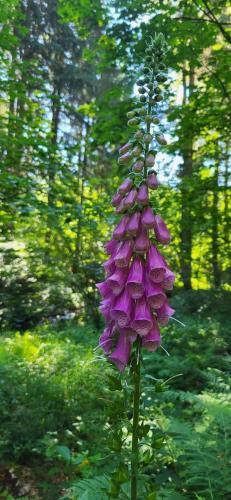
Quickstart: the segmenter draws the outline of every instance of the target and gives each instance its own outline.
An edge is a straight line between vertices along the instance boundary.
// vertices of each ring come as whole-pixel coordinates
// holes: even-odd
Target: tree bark
[[[230,249],[230,227],[229,206],[229,195],[230,191],[229,182],[229,163],[230,159],[229,152],[229,144],[227,141],[226,145],[225,156],[225,163],[224,184],[224,222],[223,237],[225,244],[227,255],[229,258],[231,252]]]
[[[181,178],[182,176],[180,191],[181,189],[181,218],[180,243],[181,265],[181,274],[185,290],[193,288],[191,282],[192,276],[192,267],[191,263],[192,249],[192,225],[191,204],[192,200],[191,193],[191,180],[193,169],[193,129],[192,122],[190,122],[184,131],[183,146],[182,150],[183,162],[181,173]],[[186,73],[183,69],[183,97],[182,104],[184,105],[188,103],[192,94],[194,85],[194,69],[190,68],[188,83],[187,85]]]
[[[53,214],[55,199],[53,186],[55,177],[57,157],[56,156],[57,150],[58,134],[58,130],[60,118],[61,104],[61,89],[60,85],[57,85],[57,88],[54,84],[53,92],[51,97],[52,101],[52,108],[51,131],[51,150],[49,159],[48,176],[48,215],[49,213],[48,222],[48,228],[50,229],[52,225],[53,218]]]
[[[87,121],[82,127],[81,142],[84,141],[83,151],[80,150],[79,159],[79,191],[78,196],[79,194],[79,202],[81,209],[79,214],[76,235],[75,252],[74,250],[72,269],[73,274],[77,273],[79,269],[81,249],[82,231],[83,212],[84,194],[84,190],[85,174],[87,163],[87,155],[88,135],[89,125]]]
[[[214,286],[218,288],[221,284],[221,276],[218,259],[219,251],[218,233],[219,211],[218,202],[219,204],[219,194],[218,190],[219,188],[218,184],[219,172],[219,166],[217,161],[215,167],[213,187],[213,193],[212,216],[212,262],[213,272]]]

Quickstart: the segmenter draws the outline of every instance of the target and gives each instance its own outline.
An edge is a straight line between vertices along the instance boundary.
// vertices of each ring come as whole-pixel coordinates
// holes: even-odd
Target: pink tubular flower
[[[113,321],[109,326],[105,328],[102,334],[99,339],[99,345],[104,351],[107,355],[111,350],[112,344],[112,338],[116,331],[115,325]]]
[[[151,307],[155,309],[159,309],[164,303],[166,299],[166,297],[160,284],[155,283],[151,281],[148,275],[146,275],[145,284],[145,290],[146,296]]]
[[[141,228],[135,240],[134,249],[135,252],[141,254],[145,253],[148,250],[150,242],[149,239],[147,231],[145,228]]]
[[[167,325],[168,322],[170,317],[174,315],[175,311],[174,309],[170,307],[167,301],[166,301],[161,308],[157,310],[157,317],[159,324],[163,326]]]
[[[124,203],[124,199],[122,199],[120,203],[116,208],[116,213],[119,214],[124,212],[125,210]]]
[[[111,295],[112,296],[105,299],[101,302],[101,304],[99,308],[104,317],[107,322],[110,321],[111,317],[111,308],[113,307],[114,301],[114,297],[115,296]]]
[[[116,365],[120,372],[124,371],[125,368],[128,363],[130,355],[131,349],[131,345],[126,335],[122,332],[119,336],[118,342],[115,350],[109,357],[110,360]]]
[[[133,181],[129,178],[127,178],[120,186],[118,190],[120,194],[124,194],[123,195],[130,191],[131,187],[132,189]]]
[[[103,281],[105,282],[101,282],[97,284],[96,285],[100,293],[103,298],[107,298],[110,294],[111,296],[111,289],[108,284],[107,280]]]
[[[131,215],[130,219],[126,228],[126,231],[129,236],[136,236],[137,233],[139,229],[140,222],[141,216],[140,212],[136,212]]]
[[[166,271],[166,269],[161,255],[153,244],[151,244],[149,249],[147,263],[147,268],[150,279],[156,283],[161,283],[164,279]]]
[[[155,219],[155,215],[154,217],[153,211],[151,207],[146,207],[143,212],[141,218],[141,222],[142,226],[148,229],[150,229],[154,227]]]
[[[137,191],[136,189],[132,189],[126,196],[124,200],[124,205],[125,209],[132,208],[135,202],[137,197]]]
[[[117,297],[111,310],[111,318],[116,321],[117,321],[119,328],[123,328],[127,326],[130,320],[132,312],[132,302],[129,294],[126,289],[119,295],[121,296]]]
[[[165,223],[159,215],[157,215],[156,214],[155,219],[154,229],[157,241],[158,241],[163,244],[166,245],[170,243],[171,237],[170,233]]]
[[[130,268],[130,270],[127,281],[126,287],[129,292],[130,296],[134,299],[138,299],[141,298],[144,292],[144,265],[142,260],[138,257],[136,257],[133,262]]]
[[[142,184],[139,189],[137,197],[137,203],[138,203],[142,205],[147,205],[149,200],[148,193],[148,189],[146,184]]]
[[[134,318],[131,324],[132,329],[136,331],[138,335],[143,336],[147,335],[151,329],[153,324],[153,317],[151,313],[150,309],[145,298],[143,297],[139,299],[138,299],[136,303],[135,310]]]
[[[149,332],[142,340],[142,346],[148,350],[148,351],[153,352],[158,348],[161,342],[161,338],[159,328],[156,320],[153,317],[153,324],[152,328]]]
[[[147,184],[150,189],[157,189],[158,185],[158,182],[157,177],[155,173],[152,173],[148,175],[147,180]]]
[[[122,199],[122,198],[121,194],[117,193],[113,196],[112,201],[112,206],[116,207],[121,203]]]
[[[133,244],[132,240],[127,240],[123,242],[122,241],[115,256],[114,261],[116,266],[120,268],[127,267],[129,264],[131,258],[133,246]]]
[[[104,246],[105,250],[109,255],[113,255],[113,253],[117,251],[118,247],[118,244],[120,244],[113,239],[111,239],[111,240],[105,243]]]
[[[118,240],[122,239],[126,232],[126,227],[129,220],[129,216],[127,215],[125,215],[121,220],[114,230],[113,234],[113,238],[117,240]]]
[[[127,279],[128,273],[128,269],[124,268],[116,268],[116,271],[109,277],[108,278],[106,282],[109,288],[113,293],[115,295],[119,295],[122,291],[125,285]]]
[[[171,290],[173,289],[173,285],[175,280],[175,274],[168,268],[167,267],[165,277],[162,283],[162,287],[167,290]]]
[[[133,331],[131,327],[127,326],[127,327],[121,329],[120,327],[120,332],[125,334],[127,337],[130,343],[136,342],[135,341],[137,337],[137,332]]]
[[[103,263],[103,266],[105,270],[108,274],[113,273],[115,271],[116,265],[114,259],[115,258],[111,256],[108,260]]]

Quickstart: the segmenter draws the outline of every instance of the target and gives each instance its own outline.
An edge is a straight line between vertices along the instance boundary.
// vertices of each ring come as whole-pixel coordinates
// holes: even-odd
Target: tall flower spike
[[[159,325],[166,325],[174,311],[169,305],[164,291],[172,289],[175,277],[158,248],[159,243],[166,245],[170,242],[170,234],[165,223],[162,218],[162,214],[158,215],[152,209],[149,195],[155,196],[155,191],[158,187],[157,174],[155,168],[157,155],[160,148],[166,145],[166,140],[163,134],[163,128],[160,124],[160,114],[159,103],[162,99],[162,91],[163,83],[166,79],[164,70],[165,66],[162,60],[166,47],[164,39],[162,34],[158,34],[149,42],[145,52],[145,65],[137,82],[138,94],[134,108],[128,112],[128,126],[131,132],[128,141],[119,148],[119,155],[118,162],[124,169],[126,164],[129,172],[118,188],[112,199],[112,205],[118,218],[116,227],[113,232],[113,238],[105,244],[105,249],[110,258],[103,264],[107,275],[105,281],[97,285],[103,299],[100,308],[106,320],[106,326],[99,343],[110,360],[122,371],[129,362],[131,349],[133,342],[152,352],[159,346],[161,341]],[[117,342],[114,352],[111,352],[113,334],[113,344]],[[156,244],[152,243],[155,234]],[[114,334],[117,330],[118,337]]]

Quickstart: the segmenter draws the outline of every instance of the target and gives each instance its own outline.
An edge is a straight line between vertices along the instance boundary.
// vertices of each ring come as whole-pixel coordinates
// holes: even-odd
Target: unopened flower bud
[[[128,122],[127,122],[129,126],[134,127],[132,126],[137,126],[139,124],[139,120],[136,116],[136,118],[131,118],[133,119],[128,120]]]
[[[138,130],[134,135],[136,139],[142,139],[144,134],[145,133],[141,130]]]
[[[119,150],[119,154],[122,155],[127,152],[128,152],[131,147],[131,144],[130,143],[126,143],[126,144],[122,146]]]
[[[121,194],[117,193],[113,196],[112,201],[112,206],[116,207],[121,203],[122,199],[122,198]]]
[[[145,103],[147,101],[147,97],[143,95],[141,95],[140,98],[140,102]]]
[[[151,134],[145,134],[143,140],[145,144],[148,144],[152,141],[152,137],[153,138]]]
[[[167,245],[170,243],[171,237],[170,233],[165,223],[162,218],[158,215],[157,216],[156,214],[155,219],[154,229],[157,241],[165,245]]]
[[[116,213],[119,214],[124,212],[125,210],[124,203],[124,199],[122,199],[120,203],[116,208]]]
[[[141,79],[136,82],[137,84],[137,86],[143,86],[145,83],[145,81]]]
[[[127,111],[127,116],[129,119],[135,117],[135,111],[129,111],[128,113]]]
[[[152,123],[153,119],[152,121],[152,116],[150,115],[146,115],[145,118],[146,123]]]
[[[113,232],[113,237],[115,240],[119,240],[122,239],[125,234],[126,230],[126,226],[129,221],[129,216],[127,215],[125,215],[120,221],[118,225],[116,227]]]
[[[148,249],[150,244],[148,234],[146,229],[144,228],[142,228],[136,238],[134,246],[134,251],[137,253],[141,254],[145,253]]]
[[[126,228],[126,233],[127,231],[128,236],[136,236],[137,233],[139,229],[141,216],[140,212],[136,212],[132,214]]]
[[[134,147],[132,151],[132,155],[135,157],[139,156],[142,152],[142,147],[138,145]]]
[[[138,91],[140,94],[145,94],[146,92],[146,91],[145,87],[140,87],[139,86]]]
[[[158,181],[155,173],[152,173],[148,175],[147,180],[148,187],[151,189],[156,189],[158,186]]]
[[[152,116],[152,120],[153,124],[159,124],[160,123],[160,119],[156,116]]]
[[[132,158],[133,154],[132,156],[132,152],[128,151],[128,152],[118,158],[119,165],[120,164],[125,164],[129,162]]]
[[[146,164],[148,167],[152,167],[154,165],[155,161],[155,156],[152,154],[148,154],[146,160]]]
[[[135,203],[137,196],[137,191],[136,189],[132,189],[126,196],[124,199],[124,205],[125,209],[127,209],[132,208]]]
[[[145,66],[143,69],[143,74],[146,75],[150,73],[150,71],[149,67]]]
[[[145,107],[141,107],[143,108],[140,108],[138,112],[140,116],[145,116],[147,112],[146,108]]]
[[[156,80],[160,82],[164,82],[167,81],[167,77],[164,75],[157,75],[156,78]]]
[[[137,203],[138,203],[142,205],[147,205],[149,200],[148,193],[148,189],[146,184],[142,184],[139,189],[137,197]]]
[[[146,75],[144,78],[144,84],[148,84],[150,82],[150,78],[149,75]]]
[[[163,96],[161,95],[156,95],[155,100],[157,102],[159,102],[163,100]]]
[[[144,167],[144,161],[142,160],[138,160],[133,164],[132,169],[134,172],[138,173],[142,171]]]
[[[146,228],[146,229],[150,229],[154,227],[155,221],[155,217],[153,211],[151,207],[146,207],[142,213],[141,218],[141,222],[142,226]]]
[[[167,141],[163,135],[161,135],[157,134],[155,137],[157,142],[161,145],[167,145]]]
[[[133,183],[132,179],[128,178],[126,179],[125,179],[118,189],[118,191],[119,193],[124,195],[125,194],[132,188]]]

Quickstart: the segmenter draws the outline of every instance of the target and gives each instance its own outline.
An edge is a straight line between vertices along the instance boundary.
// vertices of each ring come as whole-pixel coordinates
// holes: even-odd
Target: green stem
[[[149,145],[148,143],[145,147],[145,151],[144,166],[144,179],[148,178],[147,177],[147,169],[146,160],[149,149]],[[150,103],[150,96],[148,100],[147,115],[150,115],[152,108],[151,104]],[[150,133],[150,129],[151,127],[150,123],[148,123],[146,133],[148,134]],[[153,85],[154,81],[154,74],[152,74],[152,78],[151,80]]]
[[[137,340],[136,353],[136,357],[134,369],[134,384],[133,407],[133,418],[132,441],[132,446],[131,469],[131,500],[137,500],[137,479],[139,459],[139,446],[138,448],[139,440],[138,432],[139,422],[140,398],[140,372],[141,350],[142,342],[139,336]]]

